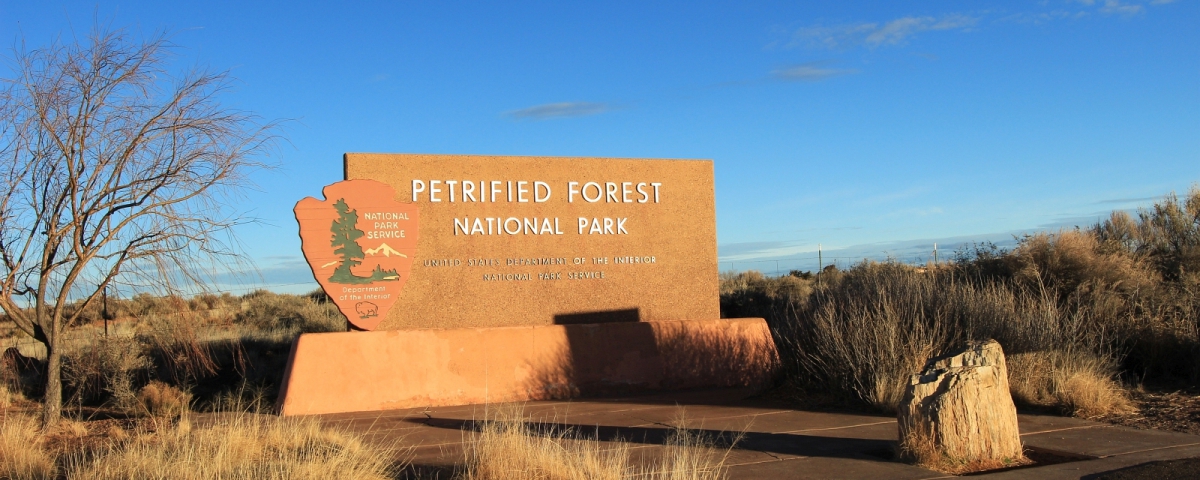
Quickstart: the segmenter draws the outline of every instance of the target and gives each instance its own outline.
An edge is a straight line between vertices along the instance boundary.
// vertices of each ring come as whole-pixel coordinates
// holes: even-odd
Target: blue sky
[[[914,259],[973,240],[1009,241],[1022,232],[1090,224],[1107,211],[1143,206],[1171,191],[1183,192],[1200,179],[1200,7],[1196,0],[772,2],[685,3],[605,2],[425,2],[82,2],[2,0],[0,4],[0,42],[41,45],[58,35],[84,34],[97,22],[144,35],[163,30],[172,32],[179,68],[197,65],[231,72],[239,80],[225,102],[272,119],[289,118],[274,170],[260,173],[245,205],[264,222],[237,232],[262,272],[261,281],[279,290],[306,290],[315,286],[301,256],[291,207],[340,177],[343,151],[686,158],[714,159],[721,268],[814,269],[818,243],[828,258],[895,257]]]

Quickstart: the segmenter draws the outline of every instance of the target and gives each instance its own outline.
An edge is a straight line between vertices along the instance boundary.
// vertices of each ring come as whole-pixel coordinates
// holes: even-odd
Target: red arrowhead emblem
[[[323,188],[324,201],[309,197],[298,202],[294,210],[299,226],[303,252],[319,284],[354,326],[363,330],[373,330],[386,316],[408,278],[415,255],[418,236],[418,209],[414,204],[398,202],[391,186],[372,180],[347,180]]]

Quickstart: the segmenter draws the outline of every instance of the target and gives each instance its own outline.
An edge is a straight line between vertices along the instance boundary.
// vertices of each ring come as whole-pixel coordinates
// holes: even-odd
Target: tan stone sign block
[[[304,334],[295,342],[276,404],[282,415],[299,415],[566,398],[671,389],[727,387],[760,388],[769,384],[779,366],[778,353],[764,319],[714,319],[693,321],[583,325],[563,325]]]
[[[719,318],[713,170],[711,161],[498,156],[349,153],[345,155],[345,178],[376,180],[394,187],[396,200],[420,207],[422,228],[408,284],[378,329],[478,327]]]
[[[298,202],[294,210],[299,225],[303,251],[317,281],[353,325],[359,329],[372,330],[385,318],[409,279],[418,241],[418,213],[416,205],[395,201],[393,189],[385,184],[370,180],[350,180],[336,183],[323,188],[324,201],[309,197]]]

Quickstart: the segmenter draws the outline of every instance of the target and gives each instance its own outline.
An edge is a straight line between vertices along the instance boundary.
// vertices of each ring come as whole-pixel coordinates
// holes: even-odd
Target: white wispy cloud
[[[771,72],[772,77],[780,80],[791,81],[818,81],[837,76],[859,73],[857,69],[847,69],[835,68],[828,66],[829,62],[823,61],[818,62],[811,62],[800,64],[778,69]]]
[[[1110,14],[1117,14],[1127,16],[1135,15],[1143,12],[1144,8],[1142,5],[1130,4],[1124,4],[1117,0],[1106,0],[1099,10],[1103,13]]]
[[[1162,5],[1176,2],[1176,0],[1135,0],[1131,1],[1113,0],[1074,0],[1078,3],[1088,7],[1099,7],[1095,9],[1103,14],[1127,16],[1137,15],[1145,12],[1146,8],[1144,4],[1153,5]]]
[[[948,14],[940,17],[926,16],[913,16],[903,17],[880,23],[872,22],[831,26],[816,26],[800,28],[794,34],[792,44],[802,43],[813,44],[830,48],[839,48],[858,45],[872,47],[903,44],[910,38],[921,32],[934,31],[967,30],[977,24],[979,18],[961,14]]]
[[[1042,24],[1054,21],[1076,18],[1075,19],[1086,17],[1090,14],[1085,11],[1054,10],[1047,12],[1020,12],[1005,16],[997,19],[996,22],[1001,23]]]
[[[611,105],[606,103],[588,102],[558,102],[538,105],[508,112],[505,115],[519,119],[543,120],[555,118],[576,117],[601,114],[611,110]]]

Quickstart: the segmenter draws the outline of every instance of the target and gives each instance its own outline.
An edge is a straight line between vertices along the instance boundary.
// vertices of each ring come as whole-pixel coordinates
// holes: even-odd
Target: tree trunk
[[[42,422],[44,427],[48,428],[54,426],[61,417],[62,396],[61,367],[61,353],[58,343],[58,331],[48,336],[47,347],[47,366],[45,376],[46,382],[43,400],[43,409]]]

